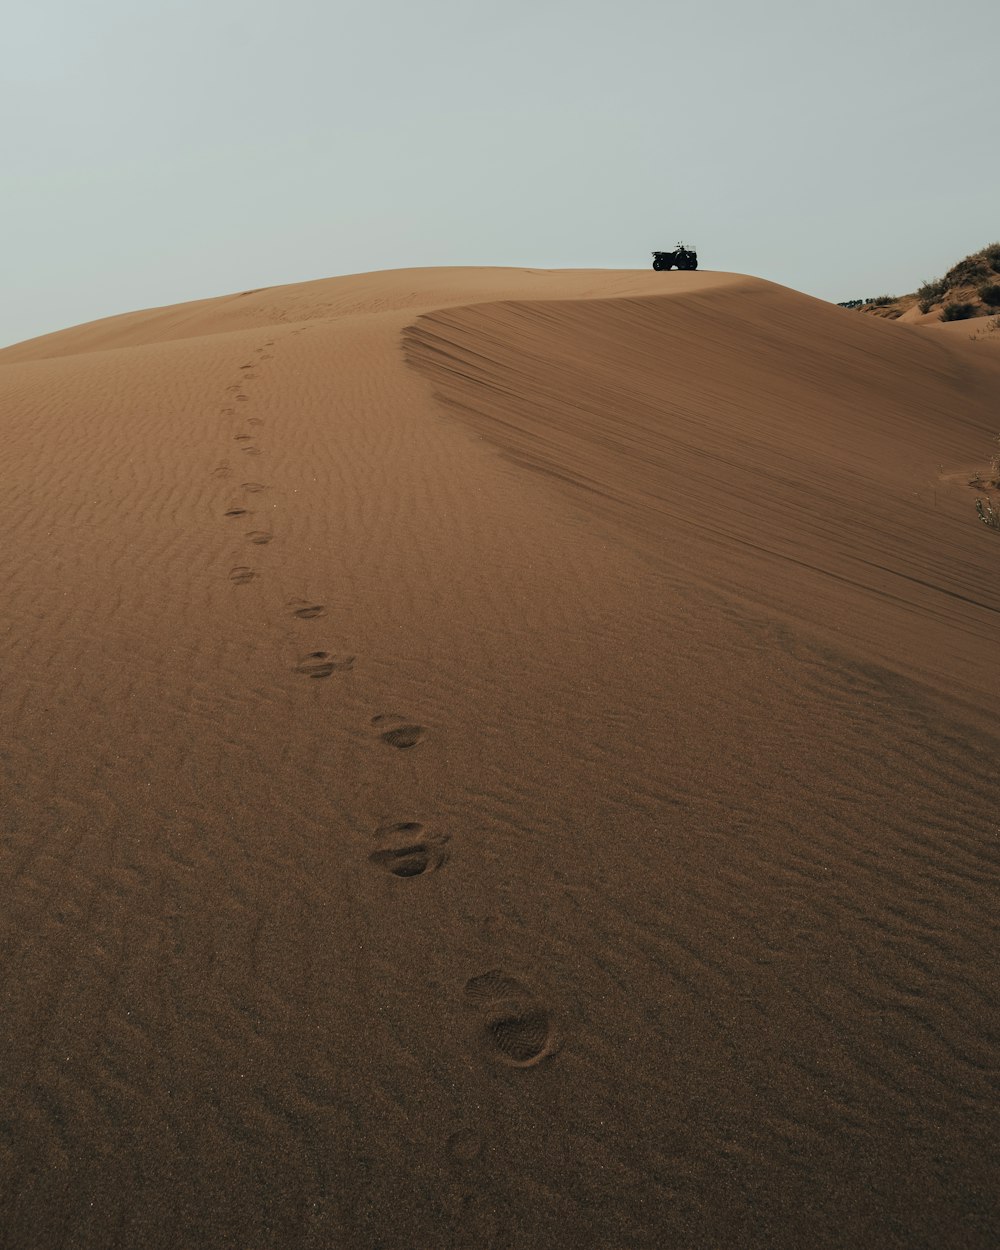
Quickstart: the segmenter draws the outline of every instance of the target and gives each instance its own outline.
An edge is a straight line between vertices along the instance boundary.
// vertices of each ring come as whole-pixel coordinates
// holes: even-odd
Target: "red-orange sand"
[[[728,274],[437,269],[338,278],[111,318],[0,352],[0,783],[0,1243],[5,1248],[507,1250],[994,1248],[998,1243],[998,967],[1000,536],[977,521],[969,478],[988,468],[1000,422],[1000,355],[984,344],[857,315],[762,281]]]

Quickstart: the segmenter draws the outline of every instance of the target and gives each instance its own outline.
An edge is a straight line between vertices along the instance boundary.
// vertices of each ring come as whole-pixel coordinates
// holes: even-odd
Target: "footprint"
[[[538,1006],[521,1011],[506,1012],[488,1021],[485,1031],[485,1039],[492,1048],[495,1058],[516,1067],[534,1066],[551,1052],[551,1025],[549,1013]]]
[[[287,606],[292,610],[292,615],[305,620],[324,616],[326,612],[325,606],[304,600],[290,600]]]
[[[254,579],[258,575],[248,566],[236,566],[230,570],[229,577],[233,583],[239,585],[246,584]]]
[[[464,991],[466,998],[471,1002],[479,1004],[495,1003],[513,999],[528,999],[534,996],[529,988],[522,982],[505,974],[499,970],[493,970],[471,978],[466,984]]]
[[[259,545],[266,545],[272,541],[274,536],[272,532],[261,530],[256,530],[247,532],[246,537],[250,542]]]
[[[248,433],[241,433],[234,436],[234,441],[239,441],[243,442],[250,441],[253,436]]]
[[[356,656],[339,656],[323,651],[316,651],[305,656],[295,665],[295,671],[310,678],[317,679],[328,677],[333,673],[347,671],[353,668]]]
[[[254,362],[249,362],[238,366],[242,370],[252,369],[254,366]]]
[[[397,877],[406,878],[421,875],[439,865],[432,863],[431,850],[426,844],[418,843],[404,847],[383,850],[369,855],[369,861],[384,868],[388,872]]]
[[[225,511],[224,516],[231,518],[236,518],[244,516],[251,515],[250,510],[238,505],[233,505]]]
[[[369,861],[392,875],[403,878],[415,877],[442,867],[448,858],[446,847],[449,838],[444,835],[425,835],[422,824],[411,821],[383,826],[378,832],[380,839],[388,844],[369,855]]]
[[[245,445],[240,448],[242,453],[253,456],[258,456],[263,453],[259,447],[252,445]]]
[[[241,389],[241,383],[237,383],[226,387],[226,392],[232,394],[237,394]]]
[[[249,397],[244,394],[237,394],[236,398],[238,402],[248,402]]]
[[[402,717],[390,714],[373,717],[372,722],[382,741],[398,749],[408,749],[416,745],[424,735],[425,731],[422,726],[408,722]]]
[[[265,490],[268,488],[265,484],[254,481],[249,481],[241,483],[241,489],[249,493],[257,493]]]
[[[231,469],[228,462],[221,462],[212,472],[212,477],[222,478],[230,475]]]
[[[247,417],[247,424],[253,426],[259,426],[263,424],[263,418],[257,416]]]
[[[483,1019],[480,1035],[480,1042],[490,1059],[515,1067],[528,1067],[536,1065],[555,1051],[556,1042],[550,1013],[525,984],[497,969],[470,978],[465,987],[465,996],[468,1004],[476,1009]]]
[[[232,407],[228,407],[220,409],[220,415],[230,416],[235,415],[236,410]]]

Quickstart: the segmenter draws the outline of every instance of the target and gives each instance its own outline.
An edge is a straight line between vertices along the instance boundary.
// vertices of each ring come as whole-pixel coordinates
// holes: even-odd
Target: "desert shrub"
[[[944,306],[940,320],[948,322],[961,320],[970,318],[974,315],[975,309],[971,303],[965,302],[955,302]]]
[[[942,298],[949,288],[946,279],[926,280],[918,289],[916,293],[923,313],[929,311],[931,306]]]
[[[983,251],[983,257],[986,262],[994,272],[1000,273],[1000,243],[994,243],[987,246]]]
[[[881,296],[872,298],[867,301],[870,306],[878,307],[894,303],[897,297],[889,295],[879,295]]]
[[[865,302],[863,299],[853,299],[851,300],[843,301],[838,303],[838,306],[849,309],[857,309],[862,307]]]
[[[963,285],[969,285],[990,276],[990,267],[981,256],[970,256],[959,262],[946,273],[944,281],[948,286]]]
[[[1000,306],[1000,283],[992,283],[980,287],[978,294],[984,303],[991,307]]]

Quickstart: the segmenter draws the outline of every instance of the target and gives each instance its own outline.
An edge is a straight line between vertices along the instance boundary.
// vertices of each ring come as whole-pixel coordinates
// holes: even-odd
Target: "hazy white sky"
[[[33,0],[5,12],[2,52],[2,287],[0,344],[114,313],[262,286],[374,269],[431,265],[646,267],[650,250],[684,239],[697,245],[703,267],[753,273],[832,300],[909,290],[1000,235],[1000,164],[996,159],[995,50],[1000,44],[1000,1],[991,0],[506,0]]]

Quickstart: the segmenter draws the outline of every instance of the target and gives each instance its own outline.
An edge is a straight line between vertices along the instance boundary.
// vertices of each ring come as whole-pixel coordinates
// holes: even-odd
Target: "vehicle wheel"
[[[652,267],[654,271],[659,271],[663,268],[662,263],[659,259],[654,259],[652,263]]]

